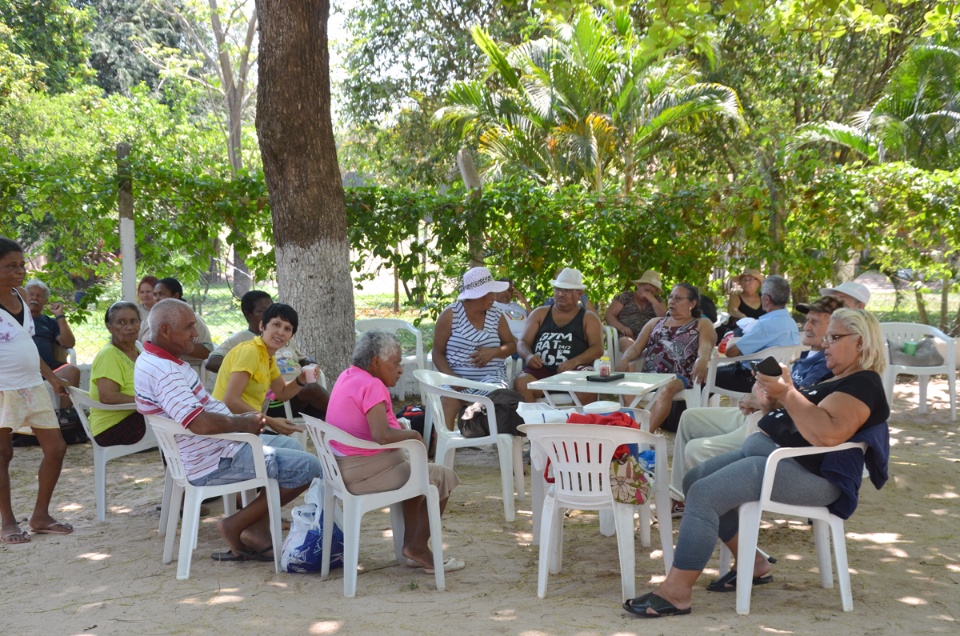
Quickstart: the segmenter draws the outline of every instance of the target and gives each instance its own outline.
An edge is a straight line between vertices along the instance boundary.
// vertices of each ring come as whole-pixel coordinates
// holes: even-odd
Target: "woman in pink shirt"
[[[331,393],[327,411],[330,424],[360,439],[385,444],[411,439],[423,440],[418,432],[403,428],[396,419],[388,389],[396,384],[403,372],[400,345],[393,334],[374,330],[362,334],[355,347],[351,366],[339,376]],[[344,482],[352,494],[365,494],[397,489],[408,481],[410,474],[409,460],[400,449],[377,450],[359,449],[331,442]],[[404,542],[403,553],[411,567],[423,567],[426,573],[432,573],[433,557],[428,545],[430,533],[426,500],[420,496],[404,502]],[[428,464],[430,482],[438,488],[442,515],[451,491],[461,482],[454,471],[442,465]],[[452,558],[445,559],[444,570],[449,571],[463,569],[465,562]]]

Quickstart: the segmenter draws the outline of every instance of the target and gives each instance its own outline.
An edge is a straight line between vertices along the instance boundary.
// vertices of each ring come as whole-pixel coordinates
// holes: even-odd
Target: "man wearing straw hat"
[[[580,306],[579,301],[585,287],[580,270],[564,268],[552,283],[554,290],[554,305],[538,307],[529,315],[523,336],[518,342],[518,353],[525,362],[523,370],[514,383],[515,390],[521,394],[526,402],[534,402],[541,393],[527,388],[530,382],[582,367],[591,369],[594,362],[603,352],[601,323],[597,315]]]

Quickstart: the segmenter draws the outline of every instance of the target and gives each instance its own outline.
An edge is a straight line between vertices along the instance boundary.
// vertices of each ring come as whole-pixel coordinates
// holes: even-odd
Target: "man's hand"
[[[279,435],[290,435],[297,432],[303,432],[305,429],[292,423],[288,420],[282,418],[264,417],[267,426]]]
[[[63,303],[59,302],[52,302],[47,305],[49,310],[53,316],[58,316],[63,314],[64,308]]]
[[[532,354],[526,361],[524,365],[532,369],[536,369],[544,367],[542,360],[538,354]]]
[[[579,366],[574,360],[568,360],[558,365],[557,369],[558,373],[562,373],[567,371],[574,370]]]

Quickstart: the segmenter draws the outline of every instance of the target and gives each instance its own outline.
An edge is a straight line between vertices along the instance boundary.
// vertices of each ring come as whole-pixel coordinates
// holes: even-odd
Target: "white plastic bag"
[[[323,520],[322,504],[323,500],[323,480],[316,477],[305,495],[306,504],[293,508],[292,513],[292,522],[290,530],[283,543],[281,557],[281,567],[283,571],[291,573],[316,572],[321,571]],[[343,535],[341,529],[335,524],[331,549],[330,564],[331,569],[343,566]]]

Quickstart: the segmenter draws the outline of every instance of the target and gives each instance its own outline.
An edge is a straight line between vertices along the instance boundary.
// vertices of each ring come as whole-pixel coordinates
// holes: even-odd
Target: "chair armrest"
[[[823,454],[856,448],[865,453],[867,447],[866,443],[845,442],[835,446],[787,447],[779,447],[768,456],[764,471],[764,476],[761,491],[760,501],[770,501],[777,465],[782,460],[794,457]]]
[[[324,433],[327,439],[343,445],[366,450],[378,450],[405,449],[410,453],[411,461],[418,457],[422,457],[424,464],[427,460],[427,453],[425,445],[421,441],[414,439],[403,440],[387,444],[379,444],[375,442],[359,439],[345,432],[330,425],[330,428],[324,429]]]

